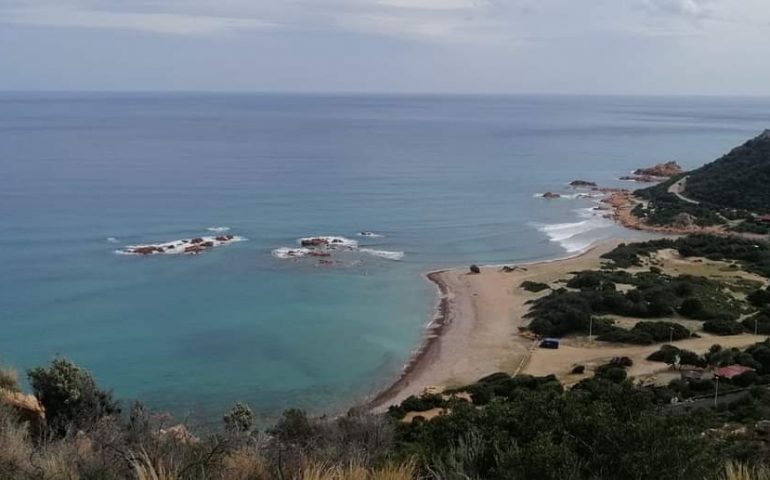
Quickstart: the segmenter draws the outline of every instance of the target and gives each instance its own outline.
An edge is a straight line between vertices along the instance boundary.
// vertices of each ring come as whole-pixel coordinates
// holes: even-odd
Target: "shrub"
[[[759,376],[755,371],[748,371],[736,376],[731,380],[734,385],[741,387],[747,387],[758,382]]]
[[[703,326],[704,331],[718,335],[728,336],[729,335],[736,335],[744,332],[744,327],[739,323],[731,320],[723,319],[718,319],[714,320],[710,320],[705,322]]]
[[[707,363],[705,359],[693,352],[688,350],[680,349],[674,346],[668,345],[663,345],[660,349],[647,357],[647,360],[667,363],[668,364],[674,364],[677,356],[679,356],[680,364],[683,365],[690,365],[702,367],[705,367]]]
[[[253,428],[254,420],[254,416],[250,408],[243,403],[237,402],[230,411],[224,415],[223,420],[226,430],[233,433],[244,432],[248,432]]]
[[[686,298],[682,303],[679,308],[679,313],[684,316],[690,318],[696,318],[703,313],[704,307],[702,301],[696,298]]]
[[[88,429],[94,426],[99,419],[105,416],[119,413],[118,405],[112,398],[112,393],[99,389],[90,373],[66,359],[57,359],[52,361],[49,367],[39,367],[29,371],[28,376],[35,395],[45,407],[47,423],[60,433],[64,433],[69,425],[79,429]]]
[[[643,322],[639,322],[634,326],[632,330],[647,334],[651,336],[653,340],[657,342],[673,340],[680,340],[688,338],[691,336],[691,332],[685,327],[677,323],[660,321],[647,321]]]
[[[530,292],[536,293],[550,288],[548,284],[526,280],[519,286],[522,288]]]
[[[627,377],[627,373],[625,368],[617,366],[610,364],[601,365],[601,366],[596,369],[595,377],[603,379],[615,383],[620,383],[624,381]]]

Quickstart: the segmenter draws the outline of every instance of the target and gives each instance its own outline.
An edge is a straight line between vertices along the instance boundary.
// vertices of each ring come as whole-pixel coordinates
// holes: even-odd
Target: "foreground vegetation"
[[[732,396],[712,409],[713,379],[681,379],[664,386],[640,387],[626,377],[629,358],[618,358],[596,369],[595,374],[566,391],[555,377],[510,376],[503,373],[493,374],[472,385],[439,395],[412,397],[382,416],[352,411],[338,418],[312,418],[298,410],[287,410],[275,426],[261,433],[254,429],[252,412],[240,403],[224,416],[221,429],[197,437],[181,426],[171,426],[168,416],[150,412],[138,403],[122,414],[108,392],[100,390],[87,372],[62,358],[29,373],[35,393],[51,414],[38,423],[7,407],[0,408],[0,478],[17,479],[259,480],[278,479],[328,480],[487,479],[689,479],[766,478],[770,447],[770,339],[744,350],[713,348],[703,357],[666,347],[650,359],[672,363],[675,356],[683,363],[717,367],[736,363],[756,369],[729,380],[722,380],[720,389]],[[0,377],[5,392],[19,389],[13,375],[5,371]],[[672,399],[698,398],[707,395],[707,403],[672,403]],[[413,413],[438,410],[439,414],[429,419]],[[402,420],[411,411],[414,418],[409,423]]]

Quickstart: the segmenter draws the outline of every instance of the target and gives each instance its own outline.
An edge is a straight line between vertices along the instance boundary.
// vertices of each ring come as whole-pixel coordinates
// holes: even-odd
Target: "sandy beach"
[[[466,267],[430,273],[426,276],[438,286],[440,299],[436,318],[427,329],[423,342],[398,380],[369,403],[371,410],[382,411],[412,395],[419,395],[428,390],[441,390],[470,384],[487,375],[498,372],[544,375],[555,374],[566,385],[572,384],[592,374],[595,367],[617,356],[628,356],[635,362],[628,374],[637,377],[650,377],[667,369],[665,364],[646,361],[647,356],[660,348],[660,344],[640,346],[590,341],[585,337],[565,337],[559,350],[538,349],[531,336],[521,335],[520,328],[526,324],[527,302],[549,292],[532,293],[519,287],[526,280],[550,284],[568,276],[570,272],[597,268],[602,264],[601,256],[616,247],[621,241],[611,241],[597,245],[580,255],[571,258],[521,265],[507,272],[500,267],[483,267],[478,274],[470,273]],[[744,347],[762,340],[766,337],[747,334],[725,337],[713,336],[700,331],[700,337],[674,342],[677,346],[703,354],[712,345],[718,343],[726,347]],[[710,266],[672,257],[671,252],[661,252],[661,259],[667,260],[664,268],[669,274],[696,273],[694,267],[711,276],[729,275],[720,270],[719,261]],[[587,368],[584,375],[573,375],[569,372],[579,363]],[[764,283],[766,279],[742,272],[742,276]]]
[[[470,384],[486,375],[497,372],[518,373],[524,370],[534,345],[534,340],[521,335],[519,329],[525,322],[524,316],[528,310],[526,302],[547,292],[531,293],[519,287],[524,280],[549,283],[564,277],[570,271],[594,268],[600,264],[600,256],[614,248],[620,242],[614,241],[598,245],[580,255],[572,258],[521,265],[512,272],[503,272],[500,267],[483,267],[480,274],[471,274],[466,267],[429,273],[428,278],[438,285],[441,296],[436,319],[427,330],[422,346],[414,355],[401,377],[392,386],[375,397],[369,405],[374,411],[382,411],[390,405],[397,404],[411,395],[419,395],[432,386],[439,389]]]

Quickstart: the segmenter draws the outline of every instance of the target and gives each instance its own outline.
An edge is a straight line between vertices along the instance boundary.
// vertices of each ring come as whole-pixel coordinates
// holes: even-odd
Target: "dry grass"
[[[10,368],[0,367],[0,389],[3,389],[15,392],[20,390],[19,385],[19,376],[17,370]]]
[[[315,463],[307,465],[303,467],[297,480],[413,480],[417,478],[417,471],[416,464],[412,461],[400,464],[388,464],[383,467],[375,469],[368,469],[359,465],[352,464],[344,467],[336,466],[330,466],[323,464]]]
[[[723,478],[725,480],[770,480],[770,470],[766,467],[750,467],[746,465],[732,462],[728,462],[725,466],[725,470]]]
[[[223,459],[223,477],[229,480],[266,480],[270,478],[270,468],[268,463],[264,457],[256,449],[240,448]]]
[[[150,459],[146,452],[143,451],[138,457],[134,456],[130,462],[133,470],[138,480],[178,480],[179,478],[173,467],[173,463],[169,462],[171,466],[166,466],[160,461],[153,463]]]

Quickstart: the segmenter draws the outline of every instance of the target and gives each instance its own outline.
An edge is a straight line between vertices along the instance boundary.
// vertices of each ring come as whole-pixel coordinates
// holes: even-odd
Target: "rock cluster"
[[[669,161],[669,162],[658,164],[652,167],[646,168],[641,168],[634,171],[634,175],[640,176],[663,177],[670,177],[682,173],[683,171],[682,167],[678,165],[676,161]]]

